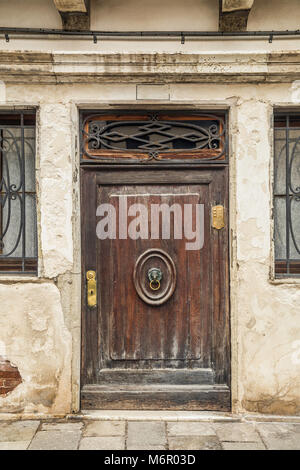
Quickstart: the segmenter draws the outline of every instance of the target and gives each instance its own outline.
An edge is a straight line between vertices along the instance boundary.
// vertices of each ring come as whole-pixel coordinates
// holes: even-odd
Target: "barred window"
[[[0,273],[29,273],[33,274],[37,272],[37,234],[36,211],[35,170],[35,115],[32,110],[22,112],[0,112]]]
[[[300,113],[276,113],[274,123],[274,136],[275,140],[274,145],[275,152],[274,181],[274,215],[275,229],[274,233],[275,251],[275,269],[276,277],[300,277]]]

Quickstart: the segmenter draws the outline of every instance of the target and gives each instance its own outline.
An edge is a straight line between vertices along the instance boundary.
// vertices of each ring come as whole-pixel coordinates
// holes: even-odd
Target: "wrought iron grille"
[[[226,128],[225,115],[201,114],[180,115],[173,113],[125,113],[112,115],[93,113],[87,115],[83,113],[81,117],[81,137],[82,161],[108,160],[115,159],[131,162],[138,161],[144,163],[164,161],[172,159],[180,162],[189,160],[193,162],[200,160],[222,162],[226,159]]]
[[[35,116],[32,111],[0,113],[0,272],[5,273],[19,272],[32,274],[37,272],[37,239],[36,206],[35,175]]]
[[[274,234],[275,250],[275,270],[277,277],[292,276],[300,276],[300,114],[278,114],[275,117],[274,141],[275,155],[274,188],[274,214],[275,230]]]

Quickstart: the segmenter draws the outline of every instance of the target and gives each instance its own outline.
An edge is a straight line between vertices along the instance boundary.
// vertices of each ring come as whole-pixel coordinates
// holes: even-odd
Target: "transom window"
[[[37,273],[37,234],[36,211],[35,168],[35,114],[32,110],[22,112],[0,113],[0,272],[5,273]]]
[[[176,112],[139,112],[125,112],[113,114],[86,112],[81,113],[81,155],[83,163],[88,161],[92,162],[96,160],[115,162],[119,159],[123,163],[156,163],[171,160],[181,163],[205,161],[210,161],[224,163],[227,155],[226,148],[226,113],[198,113],[180,114]]]
[[[300,113],[296,114],[292,113],[276,113],[275,118],[274,133],[275,141],[274,145],[275,151],[274,194],[274,208],[275,230],[274,234],[275,248],[275,272],[277,277],[294,276],[300,276]]]

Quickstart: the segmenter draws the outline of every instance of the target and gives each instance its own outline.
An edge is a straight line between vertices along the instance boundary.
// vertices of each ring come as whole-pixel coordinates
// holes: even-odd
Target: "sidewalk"
[[[144,420],[143,415],[133,414],[132,419],[125,419],[117,420],[113,417],[115,412],[112,412],[112,418],[99,419],[85,415],[73,417],[66,419],[38,420],[0,420],[0,450],[137,450],[264,450],[300,450],[300,420],[286,417],[281,420],[267,422],[236,419],[226,416],[209,420],[204,419],[190,420],[191,416],[187,419],[173,419],[168,421],[168,415],[156,420],[151,420],[151,414]]]

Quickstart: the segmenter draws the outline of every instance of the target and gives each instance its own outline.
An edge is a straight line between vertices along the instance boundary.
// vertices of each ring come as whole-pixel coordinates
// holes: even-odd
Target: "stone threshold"
[[[179,411],[163,410],[159,411],[147,410],[83,410],[77,415],[69,415],[68,418],[72,419],[80,417],[85,420],[95,420],[138,421],[164,421],[175,422],[180,421],[185,422],[189,421],[198,422],[237,422],[241,421],[241,416],[229,413],[198,411]]]
[[[194,422],[271,422],[296,423],[300,423],[300,416],[276,415],[267,415],[255,413],[251,414],[241,414],[201,411],[173,411],[167,410],[163,411],[137,410],[83,410],[78,413],[63,415],[53,415],[36,413],[0,413],[0,421],[33,420],[66,420],[79,421],[83,420],[112,421],[143,421]]]

